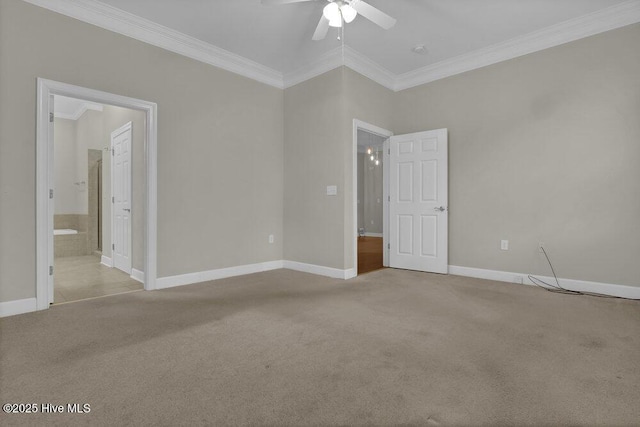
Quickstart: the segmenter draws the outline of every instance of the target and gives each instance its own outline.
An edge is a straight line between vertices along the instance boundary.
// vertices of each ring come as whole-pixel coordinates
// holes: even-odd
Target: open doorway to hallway
[[[54,94],[53,155],[53,244],[54,257],[53,282],[53,303],[60,303],[144,289],[142,275],[135,272],[142,270],[142,249],[143,193],[145,112],[92,102]]]
[[[384,196],[383,186],[384,167],[384,143],[387,138],[363,129],[357,129],[357,224],[358,236],[357,243],[358,275],[383,268],[384,222],[383,218]]]

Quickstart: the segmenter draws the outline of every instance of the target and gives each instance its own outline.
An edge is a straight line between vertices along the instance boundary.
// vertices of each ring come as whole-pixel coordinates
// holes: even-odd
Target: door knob
[[[131,210],[132,209],[127,209],[123,208],[123,212],[124,211],[130,212]]]
[[[445,208],[441,206],[439,207],[435,207],[434,209],[435,211],[439,211],[441,212],[445,211]]]

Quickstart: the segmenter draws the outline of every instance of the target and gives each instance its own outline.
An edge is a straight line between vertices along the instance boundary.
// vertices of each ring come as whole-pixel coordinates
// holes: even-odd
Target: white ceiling
[[[345,44],[392,73],[401,74],[488,46],[520,36],[624,2],[624,0],[368,0],[368,2],[396,18],[398,23],[392,29],[385,31],[360,16],[345,28]],[[264,7],[259,0],[101,0],[110,5],[191,36],[286,74],[307,65],[322,55],[339,46],[337,29],[332,29],[324,41],[311,40],[326,0]],[[419,44],[425,44],[427,55],[414,54],[410,49]]]
[[[384,30],[360,16],[346,26],[343,42],[337,40],[338,30],[332,28],[324,41],[311,41],[312,36],[327,0],[320,0],[266,7],[257,0],[24,0],[29,2],[279,88],[286,88],[344,64],[363,75],[394,91],[401,90],[631,24],[640,22],[640,0],[365,0],[398,20],[391,30]],[[425,45],[426,54],[415,54],[411,49],[418,45]]]
[[[54,117],[72,120],[77,120],[88,110],[103,111],[103,105],[78,99],[58,95],[54,95]]]

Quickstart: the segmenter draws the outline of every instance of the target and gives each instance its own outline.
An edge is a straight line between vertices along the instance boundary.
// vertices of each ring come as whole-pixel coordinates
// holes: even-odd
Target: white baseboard
[[[378,237],[382,238],[383,236],[383,234],[381,233],[375,233],[365,232],[364,235],[366,237]]]
[[[157,289],[164,289],[179,286],[203,282],[225,278],[279,269],[283,268],[283,261],[274,261],[245,265],[206,271],[185,274],[159,278],[157,280]]]
[[[344,270],[322,266],[286,260],[283,263],[283,268],[303,272],[339,279],[349,279],[355,277],[357,273],[354,268]]]
[[[102,264],[108,267],[113,267],[113,263],[112,259],[103,255],[101,257],[101,264]]]
[[[598,293],[606,295],[632,299],[640,299],[640,287],[579,280],[559,278],[559,282],[562,287],[568,290]],[[449,274],[513,283],[529,285],[535,285],[528,277],[529,273],[519,273],[491,270],[449,265]],[[547,276],[531,275],[548,283],[555,284],[555,278]]]
[[[346,280],[357,277],[357,269],[351,268],[352,269],[348,269],[344,270],[344,277],[341,277],[345,280]]]
[[[0,317],[5,317],[31,312],[37,311],[37,302],[36,298],[28,298],[26,299],[16,300],[4,302],[0,302]]]
[[[144,273],[143,271],[132,268],[132,271],[130,277],[135,280],[139,282],[144,284]]]

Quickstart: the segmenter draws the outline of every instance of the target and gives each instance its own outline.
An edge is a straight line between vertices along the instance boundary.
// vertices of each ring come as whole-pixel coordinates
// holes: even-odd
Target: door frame
[[[36,309],[40,310],[49,309],[49,285],[53,280],[53,276],[49,274],[52,259],[53,225],[52,221],[54,210],[50,201],[49,192],[53,187],[53,137],[51,133],[50,118],[53,113],[49,104],[50,96],[59,95],[105,104],[143,111],[146,116],[146,128],[144,145],[146,174],[145,179],[145,209],[144,250],[144,270],[143,281],[145,290],[156,290],[157,268],[157,103],[141,100],[41,78],[37,78],[36,175]]]
[[[389,266],[389,254],[388,249],[389,233],[388,220],[389,206],[388,202],[389,192],[389,177],[388,160],[389,138],[394,135],[393,132],[358,119],[353,119],[352,150],[352,193],[353,225],[352,229],[353,249],[353,265],[354,277],[358,275],[358,227],[357,214],[358,208],[357,204],[358,200],[357,171],[358,167],[357,160],[357,135],[359,129],[386,138],[383,150],[383,266]]]
[[[119,135],[128,130],[131,132],[131,145],[133,136],[132,123],[130,120],[129,122],[111,132],[110,135],[110,152],[114,153],[114,137]],[[111,206],[111,234],[112,250],[111,263],[113,268],[116,268],[115,263],[115,258],[113,246],[115,241],[115,205],[112,201]],[[113,153],[110,157],[110,173],[111,177],[110,200],[114,196],[115,180],[114,156]],[[128,251],[132,263],[132,222],[133,214],[130,212],[129,228],[128,233],[129,238],[127,243],[128,247]],[[130,162],[130,170],[129,183],[131,187],[129,193],[132,197],[133,191],[133,175],[132,170],[133,166]],[[131,274],[131,271],[124,271],[128,274]]]

